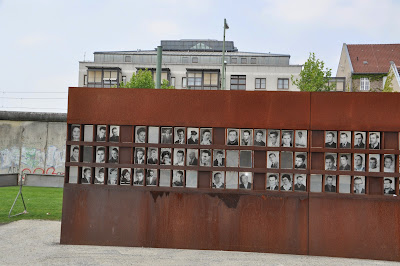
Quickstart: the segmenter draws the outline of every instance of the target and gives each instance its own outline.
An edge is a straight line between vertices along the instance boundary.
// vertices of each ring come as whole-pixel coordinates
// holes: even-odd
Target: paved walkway
[[[56,221],[22,220],[0,226],[0,265],[123,265],[220,265],[342,265],[400,265],[392,262],[337,258],[290,255],[239,252],[189,250],[119,247],[81,246],[59,245],[61,223]]]

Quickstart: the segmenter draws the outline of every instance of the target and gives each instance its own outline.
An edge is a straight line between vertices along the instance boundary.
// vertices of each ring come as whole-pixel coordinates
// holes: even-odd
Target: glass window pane
[[[95,73],[95,81],[93,82],[97,82],[101,83],[102,71],[94,71]]]
[[[112,71],[111,74],[111,78],[112,80],[116,80],[117,78],[118,72],[116,71]]]
[[[210,84],[211,80],[211,74],[209,73],[205,73],[204,76],[204,83],[205,85],[208,84],[206,85]]]
[[[217,73],[213,73],[212,75],[211,73],[211,85],[218,85],[218,75]]]

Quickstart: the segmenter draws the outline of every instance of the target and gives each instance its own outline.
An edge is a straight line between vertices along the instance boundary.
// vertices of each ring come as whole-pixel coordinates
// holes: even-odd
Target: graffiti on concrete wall
[[[39,168],[44,168],[45,156],[45,152],[39,149],[33,148],[22,147],[21,160],[21,167],[26,168],[32,169]]]
[[[65,160],[66,152],[65,148],[61,149],[53,145],[48,147],[46,155],[46,174],[58,174],[62,175],[64,174],[65,164]]]
[[[0,150],[0,174],[18,173],[19,171],[19,167],[20,151],[18,147],[13,147],[8,149],[8,148]]]

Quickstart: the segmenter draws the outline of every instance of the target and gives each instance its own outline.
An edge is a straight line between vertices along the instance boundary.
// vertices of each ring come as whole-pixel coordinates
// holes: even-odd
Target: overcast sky
[[[325,62],[335,76],[343,43],[353,44],[376,43],[399,43],[400,33],[398,18],[400,11],[400,1],[392,0],[261,0],[257,1],[179,0],[163,0],[141,1],[117,0],[110,1],[96,0],[79,1],[71,0],[0,0],[0,78],[0,110],[17,111],[33,111],[66,112],[68,86],[78,86],[78,62],[84,59],[93,61],[93,51],[121,51],[154,49],[162,40],[189,39],[213,39],[222,40],[223,32],[223,19],[226,18],[230,28],[226,34],[226,39],[234,42],[239,51],[280,53],[291,55],[290,64],[303,64],[307,59],[310,52],[315,52],[317,57]]]

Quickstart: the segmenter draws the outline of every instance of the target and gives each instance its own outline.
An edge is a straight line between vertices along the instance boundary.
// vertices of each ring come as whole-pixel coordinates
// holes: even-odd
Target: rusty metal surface
[[[400,205],[397,199],[392,197],[384,199],[376,197],[340,197],[311,194],[309,198],[309,254],[323,256],[362,258],[386,260],[400,260],[400,240],[399,236],[400,228]]]
[[[91,185],[86,186],[70,184],[65,184],[64,195],[61,240],[61,244],[85,244],[177,248],[200,249],[233,250],[260,252],[273,252],[297,254],[307,254],[308,238],[308,200],[306,194],[299,195],[280,193],[272,193],[268,195],[261,193],[227,193],[223,191],[212,193],[203,193],[197,190],[183,189],[172,189],[128,187],[118,187]]]

